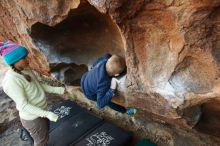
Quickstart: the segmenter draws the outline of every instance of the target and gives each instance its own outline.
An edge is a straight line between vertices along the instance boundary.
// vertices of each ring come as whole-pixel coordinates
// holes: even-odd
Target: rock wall
[[[125,57],[127,66],[126,87],[124,94],[124,105],[128,107],[133,106],[148,113],[149,117],[156,119],[184,128],[194,127],[200,118],[200,113],[209,113],[209,101],[217,101],[212,103],[217,107],[219,104],[218,99],[220,96],[220,8],[220,0],[214,0],[137,0],[133,1],[129,0],[57,0],[39,1],[31,0],[27,1],[23,0],[0,0],[0,41],[8,40],[12,40],[22,44],[30,50],[31,56],[30,60],[33,68],[47,75],[50,69],[58,68],[75,74],[79,67],[81,71],[77,74],[78,80],[85,69],[83,66],[90,66],[95,59],[104,53],[118,53]],[[210,117],[220,122],[220,117],[210,113]],[[59,64],[69,64],[70,68],[66,69],[66,65],[59,68]],[[218,130],[210,124],[210,128]],[[197,112],[199,108],[202,112]],[[203,122],[204,121],[200,121],[200,126]],[[216,135],[220,136],[218,131]]]

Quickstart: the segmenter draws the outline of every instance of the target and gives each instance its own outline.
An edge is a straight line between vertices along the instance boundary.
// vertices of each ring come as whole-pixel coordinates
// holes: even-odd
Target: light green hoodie
[[[62,94],[64,93],[64,88],[62,87],[54,87],[47,85],[39,83],[37,74],[30,70],[25,70],[21,72],[28,75],[32,78],[31,82],[27,81],[24,76],[10,69],[6,74],[4,78],[2,83],[4,92],[12,99],[14,100],[16,104],[16,108],[18,109],[20,117],[21,118],[25,120],[33,120],[39,117],[47,117],[48,113],[47,108],[47,104],[46,99],[45,92],[51,93]]]

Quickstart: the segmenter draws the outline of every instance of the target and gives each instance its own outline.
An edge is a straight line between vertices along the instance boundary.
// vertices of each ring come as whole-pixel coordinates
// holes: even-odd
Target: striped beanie
[[[26,48],[15,43],[10,41],[6,41],[8,42],[0,42],[0,54],[3,58],[6,64],[11,65],[17,62],[21,59],[25,57],[26,55],[27,57],[28,51]]]

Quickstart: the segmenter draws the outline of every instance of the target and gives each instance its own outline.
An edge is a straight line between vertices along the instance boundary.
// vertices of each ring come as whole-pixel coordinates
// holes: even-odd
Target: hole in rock
[[[195,129],[201,132],[208,134],[213,135],[217,137],[220,137],[220,99],[215,99],[203,104],[202,107],[202,114],[201,118],[199,122],[196,126]]]
[[[72,63],[79,65],[84,64],[90,66],[97,58],[106,53],[117,54],[124,56],[124,46],[120,31],[109,15],[101,13],[88,3],[89,2],[82,1],[78,8],[70,11],[67,18],[60,23],[52,27],[39,23],[34,24],[31,29],[31,36],[36,46],[44,53],[48,60],[50,64],[68,63],[71,67]],[[63,66],[66,67],[66,65]]]
[[[50,65],[51,71],[56,78],[57,79],[61,81],[61,82],[66,84],[67,85],[71,85],[75,86],[80,85],[80,81],[82,74],[86,72],[87,70],[88,72],[87,66],[83,64],[82,65],[78,65],[74,63],[66,64],[68,63],[60,63],[58,64],[52,64]]]

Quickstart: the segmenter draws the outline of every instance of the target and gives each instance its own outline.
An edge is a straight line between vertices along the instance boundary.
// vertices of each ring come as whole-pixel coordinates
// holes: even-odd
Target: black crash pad
[[[91,133],[83,138],[81,141],[74,145],[75,146],[128,146],[131,141],[132,135],[130,132],[127,132],[121,129],[112,124],[105,122],[105,123],[96,129]]]
[[[71,146],[73,145],[82,146],[86,145],[91,146],[117,146],[126,145],[127,141],[128,143],[132,136],[131,132],[126,132],[120,128],[119,128],[112,124],[108,123],[101,118],[94,115],[88,112],[73,102],[68,100],[56,105],[51,108],[51,111],[55,112],[57,114],[61,115],[62,118],[57,122],[50,122],[49,139],[49,146]]]
[[[81,113],[81,112],[85,111],[85,110],[74,102],[70,101],[71,100],[67,100],[55,105],[50,108],[50,112],[51,111],[59,115],[60,117],[59,121],[57,122],[50,122],[50,126],[49,130],[50,132],[57,127],[66,120],[67,120],[73,116],[77,116],[76,115]]]
[[[99,124],[102,122],[102,119],[85,112],[82,113],[72,117],[65,121],[52,131],[49,135],[49,145],[52,146],[68,146],[70,145],[88,132],[94,129]]]

